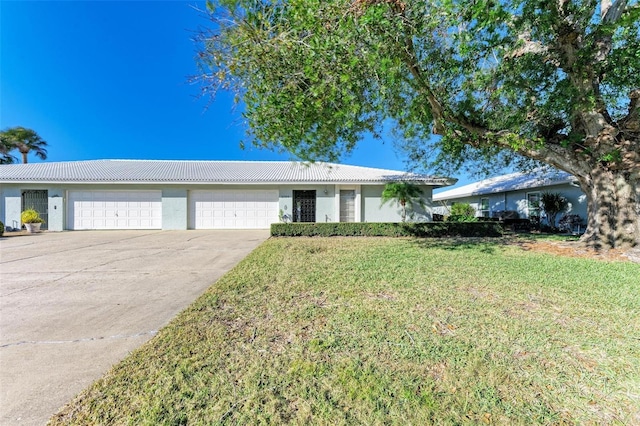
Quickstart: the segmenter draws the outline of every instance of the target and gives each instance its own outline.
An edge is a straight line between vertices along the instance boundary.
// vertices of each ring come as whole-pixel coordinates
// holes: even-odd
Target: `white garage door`
[[[74,230],[105,229],[162,229],[162,198],[161,191],[70,191],[68,199],[69,210],[68,215],[69,228]]]
[[[213,190],[211,191],[190,191],[190,227],[196,229],[262,229],[269,228],[270,224],[278,221],[278,190]]]

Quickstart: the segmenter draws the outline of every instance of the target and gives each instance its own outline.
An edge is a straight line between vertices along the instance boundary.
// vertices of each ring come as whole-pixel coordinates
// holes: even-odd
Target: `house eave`
[[[285,185],[383,185],[390,182],[404,180],[400,179],[370,180],[344,180],[336,181],[330,180],[296,181],[266,181],[244,180],[231,180],[227,181],[223,180],[213,181],[191,180],[120,180],[69,180],[47,179],[21,179],[11,180],[7,179],[0,181],[1,184],[56,185],[166,185],[194,185],[198,186],[213,185],[253,185],[262,186]],[[455,184],[457,179],[425,179],[420,180],[406,180],[419,185],[438,187],[443,187]]]
[[[454,200],[471,197],[479,196],[483,196],[501,193],[506,193],[531,189],[535,189],[546,188],[554,186],[568,184],[573,185],[575,181],[575,177],[569,176],[565,178],[545,180],[534,182],[529,182],[515,185],[483,188],[474,188],[473,190],[454,194],[447,194],[447,192],[457,191],[453,189],[433,195],[433,201],[439,201]]]

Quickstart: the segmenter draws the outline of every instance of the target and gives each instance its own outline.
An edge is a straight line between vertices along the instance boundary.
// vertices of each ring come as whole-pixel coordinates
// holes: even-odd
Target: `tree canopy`
[[[283,148],[304,159],[334,160],[368,134],[380,135],[383,129],[391,126],[413,161],[430,166],[447,163],[454,169],[475,160],[474,169],[530,161],[542,162],[574,174],[589,200],[589,224],[585,240],[596,246],[634,245],[640,243],[640,189],[640,7],[636,1],[542,0],[514,1],[480,0],[302,0],[280,1],[221,0],[207,2],[212,25],[200,34],[203,90],[209,94],[221,89],[233,91],[243,105],[250,140],[261,146]]]
[[[12,127],[0,132],[0,163],[13,163],[16,159],[11,155],[11,151],[15,150],[19,151],[22,157],[22,163],[28,163],[28,154],[32,152],[44,161],[47,157],[47,142],[40,137],[36,131],[22,127]]]

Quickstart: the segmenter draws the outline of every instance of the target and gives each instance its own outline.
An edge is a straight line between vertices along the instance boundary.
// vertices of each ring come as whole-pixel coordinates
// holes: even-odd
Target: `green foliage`
[[[345,236],[363,236],[372,237],[376,236],[397,237],[482,237],[497,237],[502,236],[503,230],[499,223],[493,222],[460,223],[450,222],[421,222],[419,223],[295,223],[289,224],[275,223],[271,225],[271,235],[281,237],[322,237]]]
[[[396,201],[399,206],[401,206],[401,221],[405,223],[408,210],[413,210],[415,203],[424,209],[425,204],[422,198],[423,194],[422,189],[418,186],[409,182],[391,182],[386,184],[381,195],[381,204],[383,205],[391,201]]]
[[[0,223],[0,236],[3,236],[5,230],[5,226],[3,222],[1,220]]]
[[[11,140],[5,136],[3,132],[0,132],[0,164],[10,164],[15,162],[15,157],[9,153],[15,148]]]
[[[479,175],[510,167],[531,169],[544,163],[578,176],[616,175],[629,182],[631,197],[617,197],[612,186],[597,185],[594,180],[582,179],[583,190],[597,194],[589,199],[589,227],[584,240],[594,247],[640,244],[638,173],[640,161],[640,87],[640,6],[637,0],[608,2],[451,0],[441,1],[306,0],[263,2],[251,0],[209,0],[211,28],[201,33],[199,58],[202,71],[198,78],[206,95],[225,89],[234,92],[236,101],[242,104],[249,140],[259,146],[285,150],[305,160],[337,160],[364,137],[391,134],[414,166],[450,174],[462,168]],[[611,227],[603,212],[628,221]]]
[[[556,225],[556,218],[558,214],[564,212],[568,208],[569,204],[568,200],[563,196],[559,193],[544,192],[541,195],[540,201],[544,210],[547,214],[549,221],[549,225],[554,229]]]
[[[453,203],[451,207],[451,211],[449,216],[447,217],[447,221],[452,222],[474,222],[479,220],[476,217],[476,211],[470,204],[466,203]]]
[[[568,150],[581,149],[573,140],[583,145],[585,129],[572,116],[606,107],[615,120],[627,114],[628,93],[637,87],[637,77],[640,73],[639,5],[628,5],[619,16],[602,19],[598,2],[559,3],[534,1],[510,2],[458,0],[435,3],[425,0],[407,2],[383,1],[318,0],[273,2],[209,0],[207,5],[213,26],[201,33],[200,42],[203,92],[209,94],[221,89],[234,91],[237,101],[242,101],[250,139],[257,145],[285,149],[305,159],[334,160],[353,148],[364,135],[380,136],[384,127],[393,127],[399,145],[405,148],[413,161],[460,167],[471,162],[485,171],[499,166],[528,163],[514,152],[530,157],[547,144],[565,144]],[[564,44],[573,37],[581,40],[578,48],[565,49]],[[593,78],[594,85],[581,83],[585,78]],[[430,137],[434,131],[443,138]]]
[[[451,207],[451,215],[475,217],[476,211],[470,204],[466,203],[453,203]]]
[[[449,222],[476,222],[480,219],[474,216],[462,215],[456,215],[452,214],[448,216],[447,215],[446,221]]]
[[[28,223],[44,223],[44,221],[36,210],[32,208],[24,210],[21,214],[21,221],[23,224]]]
[[[0,164],[12,163],[16,160],[10,153],[13,149],[21,152],[23,163],[27,163],[27,156],[31,151],[39,158],[43,160],[47,159],[47,152],[46,148],[48,144],[33,130],[22,127],[13,127],[0,132]]]

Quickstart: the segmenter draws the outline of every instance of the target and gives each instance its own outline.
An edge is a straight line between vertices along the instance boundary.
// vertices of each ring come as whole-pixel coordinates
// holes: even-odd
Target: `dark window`
[[[490,217],[490,211],[489,198],[481,198],[480,204],[481,216],[481,217],[486,218]]]

